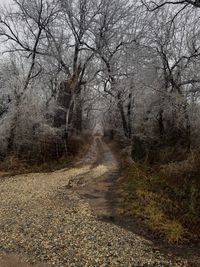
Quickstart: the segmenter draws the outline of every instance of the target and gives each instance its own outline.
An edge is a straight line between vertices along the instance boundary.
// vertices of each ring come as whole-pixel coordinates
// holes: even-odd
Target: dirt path
[[[114,180],[117,179],[119,171],[118,170],[118,164],[113,154],[108,146],[103,142],[101,138],[97,137],[96,138],[93,145],[96,147],[92,149],[93,153],[93,162],[91,165],[90,169],[101,168],[106,168],[106,173],[97,179],[92,179],[86,180],[83,186],[77,186],[75,189],[77,193],[89,203],[93,213],[99,218],[113,217],[113,208],[110,204],[110,199],[108,196],[112,190]],[[86,158],[87,161],[87,155]],[[90,151],[89,154],[90,156]]]
[[[0,263],[0,267],[24,267],[33,266],[82,267],[86,266],[91,267],[130,267],[143,267],[147,266],[156,267],[164,267],[189,266],[185,261],[177,258],[173,259],[171,255],[163,255],[153,247],[152,242],[142,237],[105,220],[99,218],[112,217],[113,209],[110,201],[108,201],[108,196],[112,190],[113,182],[118,176],[118,167],[117,162],[113,154],[107,145],[98,137],[96,137],[92,146],[85,158],[72,168],[68,168],[48,174],[33,174],[16,176],[0,181],[0,254],[1,259]],[[41,264],[34,264],[37,262]]]

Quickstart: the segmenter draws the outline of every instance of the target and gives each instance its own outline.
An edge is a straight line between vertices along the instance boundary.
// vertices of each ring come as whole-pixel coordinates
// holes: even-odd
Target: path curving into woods
[[[173,259],[170,255],[164,255],[153,247],[153,243],[143,237],[117,225],[112,222],[113,215],[114,197],[112,202],[112,193],[114,181],[118,178],[118,163],[110,148],[100,137],[96,136],[87,154],[75,166],[50,173],[35,173],[7,178],[0,181],[0,267],[28,267],[32,266],[81,267],[110,267],[143,267],[147,266],[156,267],[168,267],[189,266],[186,261],[178,258]]]

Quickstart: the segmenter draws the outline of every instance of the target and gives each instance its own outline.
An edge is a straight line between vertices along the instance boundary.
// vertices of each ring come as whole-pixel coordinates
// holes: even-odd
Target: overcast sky
[[[6,5],[12,2],[12,0],[0,0],[0,5],[5,5],[6,3]]]

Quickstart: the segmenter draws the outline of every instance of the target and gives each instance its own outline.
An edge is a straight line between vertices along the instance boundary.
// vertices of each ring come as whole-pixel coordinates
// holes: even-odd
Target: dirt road
[[[104,267],[135,267],[143,267],[147,266],[156,267],[164,267],[189,266],[184,260],[171,258],[171,255],[163,255],[153,247],[152,242],[119,226],[112,223],[113,209],[110,201],[108,201],[108,195],[112,193],[113,183],[118,177],[118,164],[113,154],[108,146],[102,141],[100,137],[95,137],[94,141],[87,155],[72,168],[68,168],[51,173],[36,173],[11,177],[0,181],[0,267],[12,267],[45,266],[68,267],[72,266],[77,267]],[[109,220],[104,220],[101,218],[112,218]]]

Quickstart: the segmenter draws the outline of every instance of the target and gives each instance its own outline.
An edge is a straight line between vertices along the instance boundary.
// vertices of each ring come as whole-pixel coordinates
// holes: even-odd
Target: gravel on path
[[[87,184],[96,182],[98,188],[98,181],[110,175],[110,173],[116,170],[116,163],[112,154],[107,145],[103,143],[103,151],[98,149],[100,140],[96,137],[90,151],[83,162],[73,168],[62,170],[51,173],[38,173],[16,176],[0,181],[0,259],[0,267],[18,267],[4,259],[10,255],[18,255],[23,258],[24,262],[28,262],[27,265],[20,264],[19,267],[31,266],[35,263],[45,263],[45,266],[68,267],[161,267],[190,267],[185,260],[171,257],[171,255],[162,255],[159,251],[155,251],[152,242],[111,223],[98,220],[89,203],[75,188],[80,187],[87,187]]]

